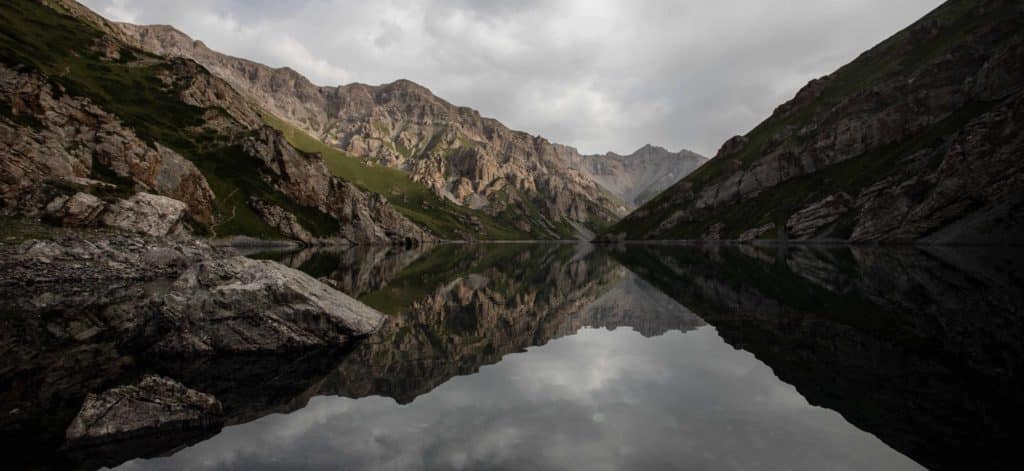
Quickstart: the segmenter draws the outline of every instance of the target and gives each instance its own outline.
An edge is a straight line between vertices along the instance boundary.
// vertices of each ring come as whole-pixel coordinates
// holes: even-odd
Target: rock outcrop
[[[708,159],[691,151],[683,150],[674,153],[657,146],[647,145],[628,155],[620,155],[615,153],[582,156],[577,163],[583,172],[611,193],[629,205],[631,209],[643,204],[704,164]]]
[[[754,228],[773,223],[787,231],[783,236],[793,239],[823,239],[878,242],[1014,243],[1014,237],[1024,233],[1024,159],[1019,158],[1024,152],[1024,89],[1024,12],[1018,2],[1007,0],[952,0],[831,75],[813,81],[746,136],[728,141],[710,162],[607,231],[633,239],[697,239],[718,233],[724,239],[734,239]],[[720,223],[721,231],[709,230]]]
[[[163,355],[193,355],[206,353],[281,352],[323,347],[340,347],[381,327],[385,316],[301,272],[273,262],[248,259],[227,250],[218,250],[198,241],[128,237],[116,234],[97,234],[85,237],[76,232],[52,241],[30,240],[15,246],[2,246],[0,289],[21,289],[18,298],[28,303],[19,308],[27,312],[60,311],[68,323],[64,328],[54,319],[51,329],[81,340],[106,333],[119,344]],[[47,295],[55,290],[66,293],[61,296]],[[74,290],[58,289],[68,284],[75,286]],[[83,299],[75,293],[92,293]],[[98,303],[102,308],[91,310]]]
[[[24,194],[44,191],[45,183],[56,180],[79,179],[110,172],[126,179],[139,189],[164,195],[185,202],[193,220],[208,224],[214,219],[213,194],[202,174],[194,164],[179,154],[158,143],[146,143],[116,116],[101,109],[88,99],[70,94],[59,85],[50,84],[42,75],[29,72],[20,72],[0,63],[0,105],[10,108],[10,117],[0,117],[0,176],[0,207],[5,213],[34,215],[41,213],[42,207],[23,203],[34,199]]]
[[[287,142],[278,130],[268,127],[262,127],[242,143],[245,150],[252,155],[258,156],[267,168],[272,185],[280,191],[290,196],[301,205],[315,208],[335,218],[341,223],[339,237],[349,242],[359,244],[390,243],[410,243],[435,240],[435,238],[397,212],[381,195],[364,192],[354,185],[331,175],[321,156],[298,151]],[[296,236],[312,239],[312,234],[303,234],[291,225],[291,219],[282,208],[272,209],[264,203],[259,210],[271,221]]]
[[[146,376],[136,384],[116,387],[97,394],[88,395],[78,414],[66,430],[67,445],[72,448],[163,434],[198,430],[219,429],[223,423],[221,404],[215,397],[188,388],[173,380],[158,376]]]
[[[229,258],[206,260],[188,269],[160,296],[149,305],[155,312],[146,333],[157,339],[151,350],[161,354],[188,355],[207,353],[273,352],[343,345],[353,338],[368,335],[381,327],[385,319],[383,315],[301,272],[270,261],[254,260],[238,256]]]

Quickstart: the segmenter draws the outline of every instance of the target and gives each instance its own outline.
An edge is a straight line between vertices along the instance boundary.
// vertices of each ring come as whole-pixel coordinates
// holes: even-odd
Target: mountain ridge
[[[557,238],[574,237],[581,233],[601,229],[625,214],[627,209],[620,201],[569,163],[579,154],[577,150],[524,132],[509,129],[495,119],[482,116],[478,111],[449,103],[415,82],[403,79],[376,86],[357,83],[335,86],[318,86],[290,68],[274,68],[245,59],[232,57],[212,50],[173,27],[106,22],[107,26],[133,45],[154,54],[192,58],[283,119],[324,142],[366,162],[407,172],[414,181],[427,187],[440,198],[480,211],[500,220],[516,221],[518,230]]]
[[[628,154],[624,155],[613,152],[603,154],[583,155],[579,162],[583,172],[634,208],[643,204],[705,163],[708,158],[684,148],[674,153],[661,146],[647,144]]]
[[[1010,0],[951,0],[831,74],[812,81],[748,134],[730,139],[709,162],[610,228],[603,237],[609,239],[661,240],[666,239],[739,240],[769,239],[899,243],[1012,243],[1024,235],[1024,170],[1021,114],[1024,103],[1024,4]]]

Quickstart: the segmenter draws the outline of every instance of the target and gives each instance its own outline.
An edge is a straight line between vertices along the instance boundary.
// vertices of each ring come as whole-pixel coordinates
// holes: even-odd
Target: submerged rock
[[[171,379],[152,375],[144,377],[138,384],[114,387],[99,394],[89,394],[79,412],[66,431],[67,446],[74,448],[167,433],[219,429],[223,423],[222,409],[219,401],[213,396],[193,390]]]

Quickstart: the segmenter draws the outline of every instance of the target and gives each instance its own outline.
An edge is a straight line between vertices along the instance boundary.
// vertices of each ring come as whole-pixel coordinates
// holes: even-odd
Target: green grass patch
[[[161,143],[194,162],[206,178],[215,195],[218,224],[213,229],[216,236],[243,235],[264,238],[282,238],[280,232],[268,225],[248,207],[249,196],[255,196],[283,207],[297,216],[301,224],[314,235],[324,236],[338,234],[339,223],[316,209],[297,205],[289,198],[272,188],[260,176],[261,162],[247,155],[233,141],[239,136],[221,136],[211,130],[198,130],[205,123],[204,114],[209,110],[184,103],[179,97],[186,83],[165,83],[161,77],[173,77],[172,70],[175,66],[191,66],[203,73],[208,73],[197,65],[175,63],[184,59],[164,60],[141,51],[122,47],[118,61],[107,61],[93,49],[103,33],[88,24],[29,0],[9,0],[0,4],[0,62],[17,69],[38,72],[73,95],[88,98],[105,110],[116,115],[147,143]],[[94,177],[124,187],[124,178],[101,166],[93,168]]]
[[[459,206],[436,195],[427,187],[412,180],[408,174],[400,170],[365,162],[319,140],[289,123],[269,113],[264,113],[263,117],[266,123],[282,132],[291,145],[304,152],[321,154],[332,174],[353,183],[364,190],[381,194],[402,214],[413,222],[439,237],[447,239],[520,240],[534,237],[482,212]],[[474,220],[479,222],[480,231],[473,225]]]

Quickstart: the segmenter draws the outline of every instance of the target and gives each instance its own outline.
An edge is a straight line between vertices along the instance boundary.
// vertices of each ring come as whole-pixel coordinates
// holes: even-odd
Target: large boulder
[[[98,394],[89,394],[79,412],[65,432],[69,447],[88,446],[169,433],[178,433],[194,430],[219,429],[223,424],[221,403],[211,395],[196,391],[168,378],[150,375],[145,377],[137,384],[115,387]]]
[[[269,352],[339,346],[354,338],[374,333],[385,321],[384,315],[301,272],[270,261],[254,260],[238,256],[204,261],[185,271],[162,296],[153,301],[153,318],[146,334],[157,336],[152,351],[162,354],[182,355],[221,352]]]
[[[103,214],[102,221],[105,225],[133,232],[154,236],[165,236],[178,233],[183,230],[183,221],[187,213],[188,207],[184,202],[162,196],[145,193],[138,193],[128,199],[120,201],[110,207],[108,211]]]

